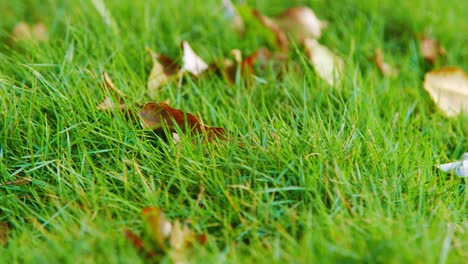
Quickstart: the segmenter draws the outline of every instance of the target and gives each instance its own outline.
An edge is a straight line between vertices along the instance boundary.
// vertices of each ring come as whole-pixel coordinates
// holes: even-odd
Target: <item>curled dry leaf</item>
[[[374,57],[375,63],[377,67],[383,76],[386,76],[393,77],[397,75],[398,75],[398,70],[397,70],[384,61],[384,59],[382,51],[379,47],[375,51],[375,55]]]
[[[459,68],[453,67],[446,67],[444,68],[426,73],[424,83],[424,89],[428,92],[432,99],[447,116],[454,116],[463,112],[468,114],[468,74]]]
[[[152,69],[150,73],[148,78],[147,85],[148,92],[150,97],[154,97],[158,91],[160,87],[166,84],[172,80],[177,79],[180,71],[180,66],[174,61],[168,57],[159,54],[147,47],[147,51],[150,55],[152,59],[153,64]]]
[[[445,50],[437,40],[433,38],[425,36],[421,36],[423,37],[420,37],[420,51],[424,59],[431,64],[434,64],[437,59],[441,56],[445,56]]]
[[[317,39],[321,37],[322,31],[328,24],[326,21],[322,21],[318,19],[313,10],[307,7],[294,7],[286,10],[274,18],[270,18],[261,14],[259,11],[255,10],[253,12],[254,15],[261,23],[275,34],[278,45],[282,51],[287,51],[289,44],[287,34],[291,35],[297,42],[302,44],[306,39],[310,38]]]
[[[48,32],[46,26],[41,22],[32,25],[32,27],[27,24],[27,23],[23,21],[21,22],[20,22],[13,28],[12,33],[12,37],[13,41],[17,42],[26,41],[37,41],[41,42],[46,41],[48,36]]]
[[[195,53],[187,41],[183,41],[182,43],[183,55],[183,59],[182,57],[183,62],[182,71],[186,72],[190,72],[192,74],[196,76],[198,76],[209,68],[207,64]]]
[[[152,207],[142,209],[142,214],[146,229],[147,233],[156,244],[162,249],[166,250],[166,245],[165,241],[171,235],[172,229],[172,225],[167,219],[162,211],[156,208]]]
[[[320,44],[314,39],[306,39],[304,42],[306,55],[312,64],[315,70],[320,77],[326,81],[331,85],[339,84],[344,67],[344,63],[343,60],[332,52],[326,47]]]
[[[452,163],[443,164],[436,166],[440,169],[445,172],[454,172],[457,176],[464,177],[468,177],[468,152],[463,154],[461,161],[451,162]]]
[[[151,102],[144,105],[139,113],[140,120],[143,128],[154,130],[159,132],[165,129],[171,132],[177,132],[176,127],[178,127],[185,133],[193,132],[201,134],[206,134],[208,140],[213,140],[216,138],[225,139],[226,135],[224,128],[214,127],[210,127],[203,125],[201,121],[194,115],[190,113],[185,113],[178,109],[173,108],[164,102],[158,103]]]
[[[224,15],[231,23],[232,28],[237,31],[242,32],[245,30],[245,26],[242,18],[237,11],[231,0],[223,0]]]
[[[215,70],[221,74],[229,83],[233,84],[236,82],[238,75],[245,78],[252,74],[251,67],[245,67],[247,66],[243,60],[241,50],[235,49],[230,51],[231,58],[225,58],[222,62],[215,66]]]
[[[210,68],[192,49],[188,42],[185,41],[181,43],[183,55],[182,56],[182,66],[179,66],[175,61],[168,57],[157,53],[148,47],[147,50],[152,59],[153,65],[152,69],[148,77],[147,86],[149,96],[153,98],[162,86],[170,82],[179,80],[186,71],[197,77]]]
[[[8,242],[8,240],[9,226],[7,222],[0,222],[0,246],[5,246]]]

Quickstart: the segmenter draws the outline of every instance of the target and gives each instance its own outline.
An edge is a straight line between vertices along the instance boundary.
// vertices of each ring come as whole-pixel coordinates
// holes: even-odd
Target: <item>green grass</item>
[[[271,36],[258,25],[252,25],[243,39],[227,28],[218,1],[142,1],[104,1],[116,23],[114,30],[106,24],[90,1],[0,0],[0,175],[0,183],[26,177],[32,179],[32,184],[0,186],[0,222],[8,222],[11,228],[9,244],[0,249],[0,262],[17,263],[144,262],[122,233],[125,226],[141,234],[143,225],[140,212],[143,207],[155,206],[164,210],[170,219],[191,219],[195,232],[209,234],[208,245],[196,246],[193,263],[252,263],[257,262],[328,263],[461,263],[468,258],[467,183],[464,179],[441,173],[434,168],[435,164],[459,158],[468,148],[468,115],[448,119],[436,107],[422,88],[424,73],[429,69],[418,53],[417,34],[428,28],[448,51],[443,65],[454,65],[468,70],[467,1],[280,1],[247,1],[266,14],[274,14],[292,5],[308,5],[322,18],[331,22],[320,41],[345,59],[346,68],[342,90],[333,89],[317,77],[299,49],[290,52],[303,70],[303,74],[288,73],[281,81],[265,75],[267,83],[253,87],[233,85],[216,76],[169,85],[155,98],[145,98],[146,79],[151,65],[144,46],[178,58],[180,41],[187,40],[206,62],[228,55],[231,49],[238,48],[247,54],[262,46],[272,46]],[[171,100],[171,106],[193,113],[199,112],[206,124],[225,127],[235,139],[227,144],[193,144],[189,136],[183,138],[182,147],[162,142],[136,124],[126,121],[123,115],[98,112],[95,107],[104,99],[99,73],[106,69],[115,83],[136,102]],[[12,45],[8,35],[19,20],[42,21],[49,27],[50,37],[47,43]],[[387,62],[400,66],[401,72],[395,80],[381,77],[370,58],[376,46],[383,48]],[[201,185],[206,189],[201,206],[196,203]]]

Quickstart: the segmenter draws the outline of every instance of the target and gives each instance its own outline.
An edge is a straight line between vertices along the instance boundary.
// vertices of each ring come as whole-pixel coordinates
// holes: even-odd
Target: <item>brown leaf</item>
[[[0,222],[0,246],[6,246],[8,242],[9,224],[6,222]]]
[[[189,72],[195,76],[198,76],[209,68],[207,64],[195,53],[187,41],[183,41],[182,44],[183,55],[182,59],[183,63],[182,70],[184,72]]]
[[[425,36],[421,36],[420,39],[420,51],[423,57],[426,61],[432,65],[440,56],[444,56],[445,54],[445,50],[437,40],[433,38]]]
[[[12,33],[12,37],[13,41],[17,42],[26,41],[37,41],[42,42],[47,40],[48,34],[46,26],[41,22],[34,24],[31,28],[26,22],[22,21],[21,21],[13,28]]]
[[[380,48],[376,48],[378,49],[375,49],[375,53],[374,60],[377,67],[383,76],[387,76],[392,77],[398,75],[398,71],[394,68],[385,62],[383,56],[382,50]]]
[[[304,42],[306,55],[309,59],[315,70],[319,76],[332,86],[340,83],[342,73],[344,68],[344,64],[343,60],[332,52],[326,47],[320,44],[314,39],[306,39]]]
[[[151,55],[153,66],[148,78],[147,85],[148,92],[150,97],[153,98],[159,90],[160,87],[166,84],[172,80],[178,78],[178,74],[180,70],[180,66],[174,61],[168,57],[159,54],[155,52],[151,49],[147,48],[148,53]]]
[[[143,209],[142,214],[144,221],[147,233],[151,238],[161,249],[166,250],[167,248],[165,240],[171,235],[172,229],[172,225],[166,218],[164,213],[160,210],[156,208],[152,207],[148,207]]]
[[[223,0],[224,13],[226,18],[231,22],[231,27],[235,30],[239,32],[244,32],[245,30],[245,26],[242,18],[237,11],[231,0]]]
[[[184,133],[195,132],[201,134],[206,133],[209,141],[217,138],[223,139],[226,135],[224,128],[213,127],[209,127],[202,124],[200,120],[190,113],[185,113],[178,109],[173,108],[164,102],[158,103],[151,102],[144,105],[139,113],[142,126],[145,129],[151,129],[157,131],[164,131],[164,127],[171,132],[177,132],[176,127],[179,127]]]
[[[454,116],[463,113],[468,113],[468,74],[462,69],[455,67],[446,67],[426,73],[424,83],[424,89],[428,92],[432,99],[447,116]]]
[[[286,34],[288,34],[295,39],[298,43],[303,44],[306,39],[310,38],[317,39],[321,37],[322,31],[328,24],[328,22],[319,20],[313,11],[313,10],[307,7],[294,7],[286,10],[272,19],[262,14],[257,10],[253,10],[253,15],[266,27],[274,33],[278,47],[284,52],[288,51],[289,41]]]

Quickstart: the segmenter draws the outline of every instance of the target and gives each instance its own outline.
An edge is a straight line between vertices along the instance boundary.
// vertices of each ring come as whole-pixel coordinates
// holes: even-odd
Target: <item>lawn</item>
[[[345,66],[342,83],[334,88],[319,78],[299,46],[291,47],[289,55],[302,71],[268,72],[253,85],[241,81],[231,84],[217,74],[202,78],[184,77],[184,81],[167,84],[152,98],[146,96],[146,82],[152,64],[145,47],[175,58],[180,58],[180,43],[186,40],[207,63],[228,56],[231,49],[238,49],[248,55],[263,46],[276,49],[273,36],[255,20],[246,20],[247,29],[243,37],[231,29],[222,9],[221,0],[163,1],[126,0],[104,1],[111,18],[110,23],[96,9],[93,0],[73,1],[47,0],[0,0],[0,222],[9,225],[8,243],[0,249],[0,263],[131,263],[148,262],[124,235],[125,228],[144,236],[142,209],[151,206],[161,209],[171,221],[188,219],[193,232],[207,235],[206,244],[194,243],[189,260],[194,263],[459,263],[468,258],[468,194],[466,179],[441,172],[434,165],[458,159],[468,148],[468,114],[448,118],[440,111],[423,88],[424,73],[434,68],[452,64],[468,71],[468,1],[434,0],[247,1],[248,5],[268,15],[274,15],[291,6],[305,5],[311,7],[319,18],[330,21],[320,41],[344,60]],[[146,102],[162,102],[169,98],[171,106],[201,116],[205,124],[225,128],[229,135],[229,141],[206,143],[195,135],[182,135],[178,144],[163,139],[117,112],[111,113],[96,109],[106,96],[102,88],[102,71],[107,72],[121,91],[127,94],[130,107]],[[42,20],[49,30],[48,41],[14,44],[10,36],[13,27],[22,20],[31,24]],[[429,34],[441,42],[447,55],[432,66],[422,59],[418,49],[419,34]],[[400,69],[399,75],[393,78],[382,77],[372,59],[374,49],[381,47],[386,61]],[[15,181],[27,178],[32,181],[25,185]],[[166,254],[161,260],[169,264],[172,260]]]

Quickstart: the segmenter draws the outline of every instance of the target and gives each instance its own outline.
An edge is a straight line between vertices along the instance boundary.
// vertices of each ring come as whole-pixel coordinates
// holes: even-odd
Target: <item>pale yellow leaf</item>
[[[468,74],[461,69],[456,67],[447,67],[426,73],[424,83],[424,87],[434,101],[447,116],[454,116],[462,113],[468,113]]]
[[[310,61],[318,75],[328,83],[331,85],[340,84],[341,76],[344,68],[344,64],[343,60],[332,52],[326,47],[320,44],[314,39],[309,38],[304,41],[306,55]]]
[[[150,55],[151,56],[153,65],[150,73],[148,77],[147,86],[148,92],[150,97],[154,97],[157,90],[162,86],[169,82],[170,78],[170,76],[169,75],[165,73],[163,65],[159,62],[159,59],[160,55],[149,48],[147,48],[147,50]]]
[[[195,237],[194,233],[190,230],[186,224],[181,224],[178,220],[174,223],[173,227],[169,242],[172,250],[170,255],[173,262],[179,264],[188,263],[188,258],[189,248],[194,241]]]

